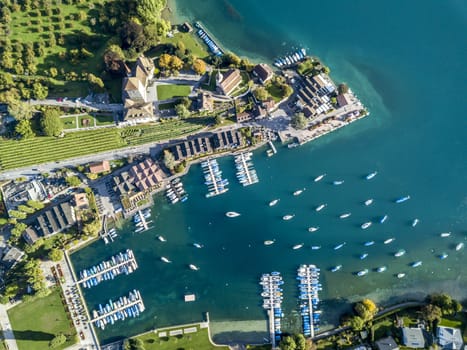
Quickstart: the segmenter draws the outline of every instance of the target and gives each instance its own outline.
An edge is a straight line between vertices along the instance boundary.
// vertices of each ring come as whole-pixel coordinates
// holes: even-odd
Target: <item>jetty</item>
[[[263,308],[267,310],[268,318],[268,327],[273,350],[276,348],[276,342],[280,341],[282,332],[281,329],[281,319],[284,315],[281,308],[282,300],[282,289],[280,286],[284,283],[279,272],[272,272],[271,274],[262,274],[260,283],[264,289],[261,295],[263,298]]]
[[[219,168],[217,161],[214,159],[209,159],[201,163],[202,168],[205,175],[205,183],[208,187],[209,191],[206,195],[207,198],[214,196],[219,195],[228,191],[227,184],[228,186],[228,180],[222,178],[222,172]]]
[[[252,185],[260,181],[259,180],[257,174],[253,167],[253,163],[251,161],[252,152],[246,152],[235,156],[235,163],[237,170],[236,176],[240,183],[244,186]]]
[[[183,183],[181,182],[180,178],[176,178],[168,183],[167,182],[166,190],[167,188],[166,195],[166,196],[168,200],[171,204],[174,204],[180,201],[180,202],[184,202],[188,199],[188,195],[185,191],[183,187]]]
[[[147,208],[142,211],[138,210],[136,214],[134,215],[133,220],[136,226],[135,233],[137,233],[145,231],[151,228],[147,225],[153,222],[149,220],[146,219],[150,218],[151,214],[151,208]]]
[[[270,156],[277,154],[277,150],[275,146],[274,145],[271,140],[268,140],[268,144],[270,148],[270,149],[267,150],[267,153],[268,157],[272,157]]]
[[[102,229],[99,233],[100,237],[103,239],[105,244],[112,243],[117,236],[116,229],[114,228],[108,230],[107,219],[107,215],[104,215],[102,221]]]
[[[302,317],[303,334],[312,338],[315,336],[315,332],[319,330],[319,327],[321,312],[318,308],[319,300],[318,291],[322,289],[319,280],[320,269],[313,265],[299,265],[297,278],[299,281],[300,303],[300,313]]]
[[[128,249],[125,251],[117,254],[113,256],[108,260],[83,270],[79,274],[80,278],[76,283],[81,284],[86,288],[90,288],[97,285],[106,280],[111,280],[121,274],[127,275],[135,271],[139,267],[136,261],[132,250]]]
[[[93,317],[90,322],[104,331],[106,325],[114,323],[119,320],[124,320],[127,318],[131,318],[138,317],[145,309],[145,307],[139,291],[135,289],[127,295],[113,301],[109,299],[109,303],[104,306],[99,304],[98,310],[93,310],[92,313]]]

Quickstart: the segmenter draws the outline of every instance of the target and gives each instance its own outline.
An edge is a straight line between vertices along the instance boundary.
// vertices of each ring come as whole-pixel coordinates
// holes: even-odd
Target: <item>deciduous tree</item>
[[[307,125],[307,120],[304,115],[303,113],[296,113],[292,118],[291,123],[292,127],[293,127],[296,129],[305,129]]]
[[[200,59],[196,59],[193,61],[193,65],[192,67],[196,74],[202,75],[203,74],[206,72],[206,65],[204,61]]]
[[[21,119],[17,124],[15,128],[15,132],[19,134],[23,139],[28,139],[35,136],[31,126],[30,120],[26,119]]]
[[[43,113],[41,120],[41,125],[43,133],[47,136],[59,136],[63,129],[63,124],[60,118],[60,113],[57,109],[47,108]]]
[[[269,95],[268,91],[263,87],[259,87],[253,91],[253,93],[256,99],[257,99],[260,101],[265,101],[268,99]]]

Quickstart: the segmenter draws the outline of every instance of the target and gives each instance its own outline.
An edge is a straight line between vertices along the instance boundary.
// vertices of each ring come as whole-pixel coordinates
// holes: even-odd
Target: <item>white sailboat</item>
[[[289,215],[284,215],[283,218],[283,220],[287,221],[292,219],[295,215],[293,213],[293,215],[291,214],[287,214]]]
[[[231,211],[230,211],[225,214],[225,215],[230,218],[234,218],[240,216],[241,214],[237,212]]]
[[[199,270],[199,266],[198,268],[197,266],[193,264],[189,264],[189,268],[192,270],[197,271]]]
[[[347,218],[351,216],[351,213],[344,213],[340,215],[339,218],[343,219]]]
[[[168,258],[164,257],[161,257],[161,261],[163,261],[165,263],[171,263],[171,262]]]
[[[320,211],[326,207],[328,205],[326,204],[322,204],[320,205],[314,209],[316,210],[314,211]]]
[[[327,174],[322,174],[318,176],[314,179],[314,182],[318,182],[322,180],[326,175]]]
[[[271,207],[276,205],[279,201],[279,199],[276,199],[272,200],[270,203],[269,201],[269,206]]]
[[[318,227],[309,227],[308,230],[310,232],[315,232],[320,228]]]

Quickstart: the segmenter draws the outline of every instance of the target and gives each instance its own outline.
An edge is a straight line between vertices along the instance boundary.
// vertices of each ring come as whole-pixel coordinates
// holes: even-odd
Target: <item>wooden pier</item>
[[[141,220],[141,222],[144,228],[144,231],[148,230],[148,225],[141,210],[138,210],[138,214]]]

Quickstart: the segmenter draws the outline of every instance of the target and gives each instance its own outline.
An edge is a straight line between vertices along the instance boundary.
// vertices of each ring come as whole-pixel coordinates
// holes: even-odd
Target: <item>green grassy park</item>
[[[158,100],[165,100],[170,99],[176,97],[182,97],[187,96],[189,95],[191,91],[191,87],[187,85],[178,85],[168,84],[166,85],[158,85],[157,88],[157,92]]]
[[[75,343],[76,339],[75,331],[65,312],[58,289],[56,289],[49,296],[42,298],[38,298],[21,303],[8,311],[9,316],[18,346],[20,350],[48,350],[50,341],[57,334],[62,333],[66,335],[69,339],[66,343],[56,349],[63,349]]]

